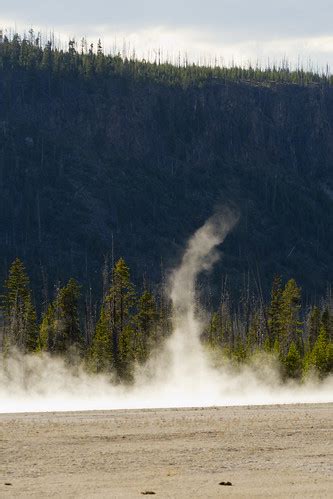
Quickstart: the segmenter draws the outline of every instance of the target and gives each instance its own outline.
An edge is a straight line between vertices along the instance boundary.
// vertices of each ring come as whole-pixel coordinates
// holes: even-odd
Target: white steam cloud
[[[13,356],[6,361],[10,365],[6,367],[3,360],[0,369],[0,413],[52,411],[70,411],[145,408],[191,407],[301,403],[321,403],[333,401],[333,376],[321,382],[313,380],[302,384],[281,382],[277,371],[271,363],[246,366],[236,371],[227,366],[220,368],[213,367],[199,340],[203,325],[197,314],[195,286],[197,277],[200,272],[209,270],[218,257],[217,246],[222,243],[235,222],[235,217],[227,213],[213,216],[190,240],[179,268],[173,272],[170,281],[170,294],[173,304],[173,333],[161,352],[154,356],[145,367],[137,370],[135,384],[130,387],[112,385],[106,377],[89,375],[81,369],[74,370],[66,367],[63,360],[51,358],[46,355]]]

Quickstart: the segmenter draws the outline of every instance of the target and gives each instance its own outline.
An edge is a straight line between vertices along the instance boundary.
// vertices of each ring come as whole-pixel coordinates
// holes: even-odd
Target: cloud
[[[78,39],[84,35],[93,40],[102,38],[107,49],[115,45],[122,48],[124,39],[131,50],[135,47],[137,55],[146,56],[154,54],[154,49],[162,48],[163,53],[176,58],[179,52],[186,53],[194,60],[220,58],[227,63],[233,60],[238,63],[245,63],[250,60],[254,63],[259,59],[264,65],[268,59],[279,61],[286,56],[296,63],[299,58],[306,64],[309,58],[316,65],[323,67],[328,63],[333,65],[331,20],[333,16],[333,2],[326,0],[320,0],[315,3],[308,0],[281,0],[277,3],[260,0],[208,0],[175,1],[143,0],[139,2],[132,0],[125,0],[118,2],[111,0],[100,0],[95,6],[86,0],[48,2],[13,0],[2,6],[0,17],[0,25],[13,27],[16,23],[17,27],[22,30],[33,26],[48,31],[53,30],[64,40],[73,35]]]
[[[111,0],[101,0],[95,5],[87,0],[74,0],[70,2],[63,0],[53,2],[34,0],[13,0],[2,5],[1,12],[4,17],[18,22],[23,20],[33,24],[65,26],[69,25],[84,26],[105,24],[122,29],[144,29],[154,26],[193,28],[203,27],[211,29],[212,33],[217,35],[222,32],[246,39],[254,34],[260,38],[288,36],[299,37],[303,35],[328,35],[332,32],[331,23],[333,12],[333,3],[329,0],[319,0],[315,3],[311,0],[281,0],[275,3],[264,0],[209,0],[203,2],[199,0],[169,0],[168,2],[155,0],[125,0],[118,2]]]

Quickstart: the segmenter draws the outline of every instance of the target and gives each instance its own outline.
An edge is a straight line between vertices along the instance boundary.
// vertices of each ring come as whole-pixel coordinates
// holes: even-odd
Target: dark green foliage
[[[55,350],[60,352],[69,348],[69,346],[74,346],[79,347],[82,343],[82,334],[80,328],[78,310],[78,302],[80,295],[80,287],[75,279],[71,278],[66,286],[60,289],[56,301],[56,309],[59,310],[57,319],[59,324],[55,344]]]
[[[3,297],[3,304],[6,315],[10,315],[12,309],[17,305],[18,301],[22,301],[23,302],[29,299],[30,295],[29,282],[29,278],[26,272],[23,262],[18,258],[16,258],[11,265],[9,271],[8,277],[5,282],[5,289],[6,291]]]
[[[313,367],[319,372],[322,377],[333,371],[333,343],[329,339],[328,330],[326,325],[322,321],[318,337],[313,347],[308,359],[308,363],[307,368]]]
[[[268,322],[270,335],[269,336],[269,346],[273,347],[276,339],[280,339],[281,335],[282,323],[281,325],[282,317],[282,296],[281,277],[277,275],[274,279],[272,288],[271,293],[271,301],[268,312],[269,320]]]
[[[302,375],[314,370],[318,372],[322,377],[333,371],[333,344],[331,339],[332,319],[329,310],[332,305],[330,300],[323,310],[316,306],[311,307],[307,320],[303,322],[301,290],[294,279],[290,279],[283,287],[281,277],[276,277],[273,282],[270,303],[266,306],[260,301],[250,300],[245,308],[232,311],[227,304],[223,295],[218,312],[212,314],[210,322],[203,336],[203,340],[214,350],[220,350],[228,357],[240,364],[251,360],[252,356],[258,352],[267,352],[273,354],[280,363],[281,372],[285,378],[294,378],[301,379]]]
[[[320,328],[320,309],[316,306],[314,306],[310,311],[308,321],[309,325],[308,326],[308,343],[309,349],[313,349],[312,348],[318,337]]]
[[[132,382],[136,365],[145,364],[154,350],[161,345],[171,331],[171,307],[161,291],[156,295],[145,287],[142,293],[137,293],[130,276],[130,270],[124,259],[120,258],[114,265],[110,282],[108,278],[108,266],[104,266],[103,275],[104,285],[109,283],[101,303],[99,318],[89,326],[93,331],[91,337],[83,332],[81,324],[88,322],[80,319],[82,312],[80,304],[80,285],[72,278],[65,286],[57,289],[55,299],[47,305],[40,320],[38,342],[37,337],[36,313],[32,304],[28,278],[23,263],[17,258],[13,263],[6,281],[2,308],[5,322],[0,329],[3,338],[2,349],[5,353],[12,347],[17,347],[24,352],[42,351],[64,356],[70,360],[74,351],[81,353],[90,372],[105,373],[122,382]],[[301,291],[293,278],[283,286],[280,278],[276,278],[273,283],[270,303],[266,305],[251,290],[250,282],[246,285],[247,293],[241,292],[242,300],[233,303],[228,291],[224,288],[217,312],[213,312],[201,339],[216,354],[228,357],[235,365],[249,362],[259,352],[271,353],[280,362],[281,372],[285,378],[299,378],[313,370],[323,378],[333,371],[332,302],[328,295],[321,308],[315,306],[311,307],[307,320],[303,322]]]
[[[144,363],[146,362],[153,347],[157,344],[158,338],[158,327],[159,317],[156,303],[153,294],[147,290],[145,290],[138,301],[137,309],[137,313],[134,319],[135,328],[134,345],[135,358],[140,363]]]
[[[42,319],[39,338],[39,349],[48,351],[57,354],[62,354],[72,347],[80,350],[83,345],[83,338],[80,326],[78,308],[78,302],[80,295],[80,287],[76,281],[71,278],[66,285],[58,290],[54,301],[47,309]]]
[[[170,265],[176,261],[188,236],[200,226],[221,202],[236,205],[241,214],[239,224],[225,242],[223,263],[217,266],[216,277],[222,273],[232,284],[228,292],[223,288],[221,302],[217,308],[218,278],[213,284],[215,312],[203,337],[211,347],[243,362],[259,349],[275,353],[286,375],[298,377],[302,369],[317,369],[323,376],[332,370],[332,299],[327,300],[304,317],[300,289],[291,275],[301,283],[308,303],[333,280],[332,254],[333,248],[333,174],[332,165],[333,77],[285,68],[212,68],[189,65],[182,67],[123,59],[119,55],[105,56],[100,41],[95,52],[83,39],[80,50],[72,39],[66,52],[47,44],[44,48],[32,34],[28,41],[16,36],[0,45],[0,183],[1,279],[9,274],[3,300],[3,347],[16,345],[23,351],[41,350],[61,354],[77,346],[95,372],[114,372],[119,379],[131,380],[135,363],[144,363],[153,349],[170,333],[170,305],[161,292],[135,291],[125,259],[119,259],[105,280],[102,300],[98,293],[100,264],[106,254],[126,255],[136,282],[143,272],[156,285],[160,277],[161,260]],[[57,291],[51,305],[47,301],[50,282],[65,282],[69,275],[79,277],[91,294],[99,320],[92,313],[80,321],[79,286],[73,279]],[[16,255],[26,255],[39,305],[43,285],[43,310],[37,344],[36,314],[25,269],[18,259],[9,272],[10,263]],[[245,276],[252,273],[256,269],[256,289],[240,291]],[[281,278],[275,278],[268,306],[266,300],[272,276],[278,272],[288,283],[283,287]]]
[[[298,349],[302,347],[301,329],[302,323],[300,320],[301,298],[301,291],[294,279],[290,279],[286,284],[281,295],[281,314],[280,319],[281,329],[279,338],[280,347],[284,355],[286,355],[292,342],[296,345]]]
[[[95,54],[92,43],[88,51],[86,39],[81,39],[81,51],[77,50],[77,44],[74,39],[69,40],[67,52],[57,48],[53,48],[51,42],[47,42],[45,46],[41,46],[38,39],[33,35],[26,39],[15,34],[11,41],[5,36],[4,41],[1,45],[1,64],[3,68],[10,67],[23,67],[31,70],[40,69],[54,73],[81,75],[88,78],[101,73],[105,76],[120,74],[140,79],[151,79],[169,85],[190,85],[194,82],[201,84],[207,81],[216,79],[220,81],[254,82],[259,85],[268,86],[278,83],[290,83],[307,86],[317,84],[329,85],[333,83],[332,76],[304,70],[300,68],[292,71],[286,63],[279,67],[275,65],[262,69],[258,67],[206,67],[187,63],[183,65],[176,66],[166,62],[162,63],[124,59],[118,55],[105,55],[99,38]]]
[[[126,377],[133,361],[134,353],[131,347],[133,339],[134,331],[132,320],[132,314],[135,303],[135,294],[134,287],[130,279],[130,271],[124,259],[120,258],[116,263],[113,271],[112,280],[112,284],[106,299],[110,312],[110,327],[112,347],[112,352],[114,365],[120,377]]]
[[[111,370],[113,365],[112,362],[112,348],[110,324],[110,317],[109,310],[104,303],[101,308],[100,317],[97,323],[95,332],[90,350],[88,356],[88,362],[91,369],[95,372],[107,372]]]
[[[328,341],[333,339],[333,317],[327,306],[326,306],[322,314],[321,319],[321,323],[326,333]]]
[[[188,236],[204,222],[218,204],[230,202],[238,207],[241,214],[240,223],[226,242],[222,270],[229,273],[235,289],[240,286],[243,272],[260,264],[264,290],[268,290],[274,272],[287,278],[294,275],[307,293],[323,292],[327,282],[333,279],[332,254],[333,182],[331,162],[332,153],[333,103],[332,78],[298,70],[272,67],[262,71],[257,68],[213,68],[190,65],[182,67],[129,60],[103,54],[101,45],[96,53],[82,45],[82,50],[71,40],[67,52],[48,45],[41,47],[35,39],[23,40],[16,36],[0,45],[0,184],[1,280],[7,274],[9,264],[16,255],[25,255],[34,283],[40,285],[42,264],[50,282],[64,281],[71,274],[86,283],[88,275],[95,293],[99,267],[104,255],[110,252],[113,240],[116,255],[125,254],[135,279],[148,270],[153,283],[158,281],[161,257],[168,267],[179,255]]]
[[[302,359],[300,354],[294,341],[292,341],[289,348],[288,352],[284,360],[284,366],[286,375],[291,378],[300,378],[302,371]]]
[[[112,274],[112,282],[101,308],[101,312],[88,356],[88,363],[95,372],[114,370],[120,379],[130,381],[131,379],[135,362],[142,364],[146,362],[151,351],[163,336],[161,329],[162,321],[153,294],[147,290],[137,299],[134,287],[131,282],[129,268],[122,257],[115,264]]]
[[[56,319],[55,308],[55,304],[50,304],[47,309],[43,315],[40,326],[39,330],[38,349],[40,351],[46,351],[53,352],[54,348],[56,333],[57,324]]]
[[[21,260],[17,258],[10,267],[8,277],[5,282],[2,304],[2,310],[4,318],[3,337],[3,341],[4,349],[9,349],[14,346],[24,352],[32,352],[36,347],[37,337],[36,313],[32,300],[28,277],[24,266]]]
[[[135,356],[134,340],[135,336],[134,318],[136,299],[134,287],[130,279],[130,271],[124,259],[120,258],[116,263],[112,272],[112,280],[110,288],[107,292],[102,305],[100,316],[92,342],[88,357],[88,362],[93,370],[98,372],[103,371],[114,370],[120,379],[130,379]]]

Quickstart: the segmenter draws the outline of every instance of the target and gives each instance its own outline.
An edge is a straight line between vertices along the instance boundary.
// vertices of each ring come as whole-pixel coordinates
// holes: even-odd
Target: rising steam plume
[[[82,370],[76,371],[67,368],[62,360],[43,355],[15,356],[8,360],[11,369],[5,369],[3,362],[0,368],[0,412],[65,411],[181,407],[197,407],[229,405],[250,405],[296,403],[317,403],[333,401],[333,376],[322,382],[312,381],[301,384],[291,383],[282,385],[277,370],[270,364],[245,366],[236,372],[227,367],[221,368],[213,367],[200,342],[200,336],[203,326],[197,312],[195,284],[198,274],[211,268],[218,258],[217,247],[222,243],[236,221],[236,217],[228,212],[224,212],[211,218],[190,239],[179,268],[172,273],[170,280],[170,296],[173,303],[173,333],[161,352],[152,357],[145,367],[137,370],[134,386],[128,388],[112,384],[103,376],[90,376]]]

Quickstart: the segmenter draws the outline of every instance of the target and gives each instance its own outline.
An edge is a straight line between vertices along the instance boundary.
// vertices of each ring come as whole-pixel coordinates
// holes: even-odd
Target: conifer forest
[[[41,315],[37,315],[27,273],[22,262],[18,258],[12,263],[5,283],[2,303],[3,315],[3,330],[2,353],[6,357],[14,347],[23,353],[47,352],[51,355],[65,356],[70,361],[74,354],[79,356],[88,371],[94,373],[104,372],[112,374],[113,379],[131,383],[134,364],[144,364],[154,350],[161,346],[172,330],[171,319],[171,305],[162,288],[155,294],[146,285],[140,290],[136,289],[131,280],[130,269],[121,257],[110,270],[106,262],[103,272],[103,294],[99,301],[99,306],[91,301],[91,296],[82,297],[81,287],[73,277],[63,286],[55,286],[52,301],[43,302]],[[330,292],[316,305],[303,308],[301,290],[293,278],[284,283],[277,275],[273,281],[270,300],[266,305],[259,294],[252,294],[249,287],[245,287],[237,304],[232,302],[227,286],[223,287],[218,308],[212,312],[201,339],[207,350],[229,361],[236,366],[251,360],[253,356],[261,352],[271,354],[279,363],[281,375],[286,378],[304,379],[310,372],[325,378],[333,369],[333,321],[332,306],[333,298]]]
[[[198,314],[203,304],[208,313],[201,339],[206,351],[237,366],[249,362],[257,353],[270,354],[278,363],[282,378],[303,379],[314,373],[323,378],[333,371],[333,265],[332,261],[333,241],[333,77],[329,74],[290,68],[287,62],[279,67],[200,66],[184,60],[177,65],[161,61],[144,61],[118,54],[106,55],[100,41],[96,46],[71,40],[66,50],[44,42],[31,30],[26,37],[4,38],[0,44],[0,278],[2,282],[0,322],[0,342],[3,358],[15,349],[23,353],[47,352],[50,356],[64,356],[68,362],[77,357],[89,373],[108,373],[113,379],[131,384],[136,364],[143,365],[171,334],[172,305],[166,292],[167,270],[177,264],[187,239],[221,203],[232,206],[239,214],[239,222],[224,244],[223,257],[209,277],[203,276],[199,284]]]

